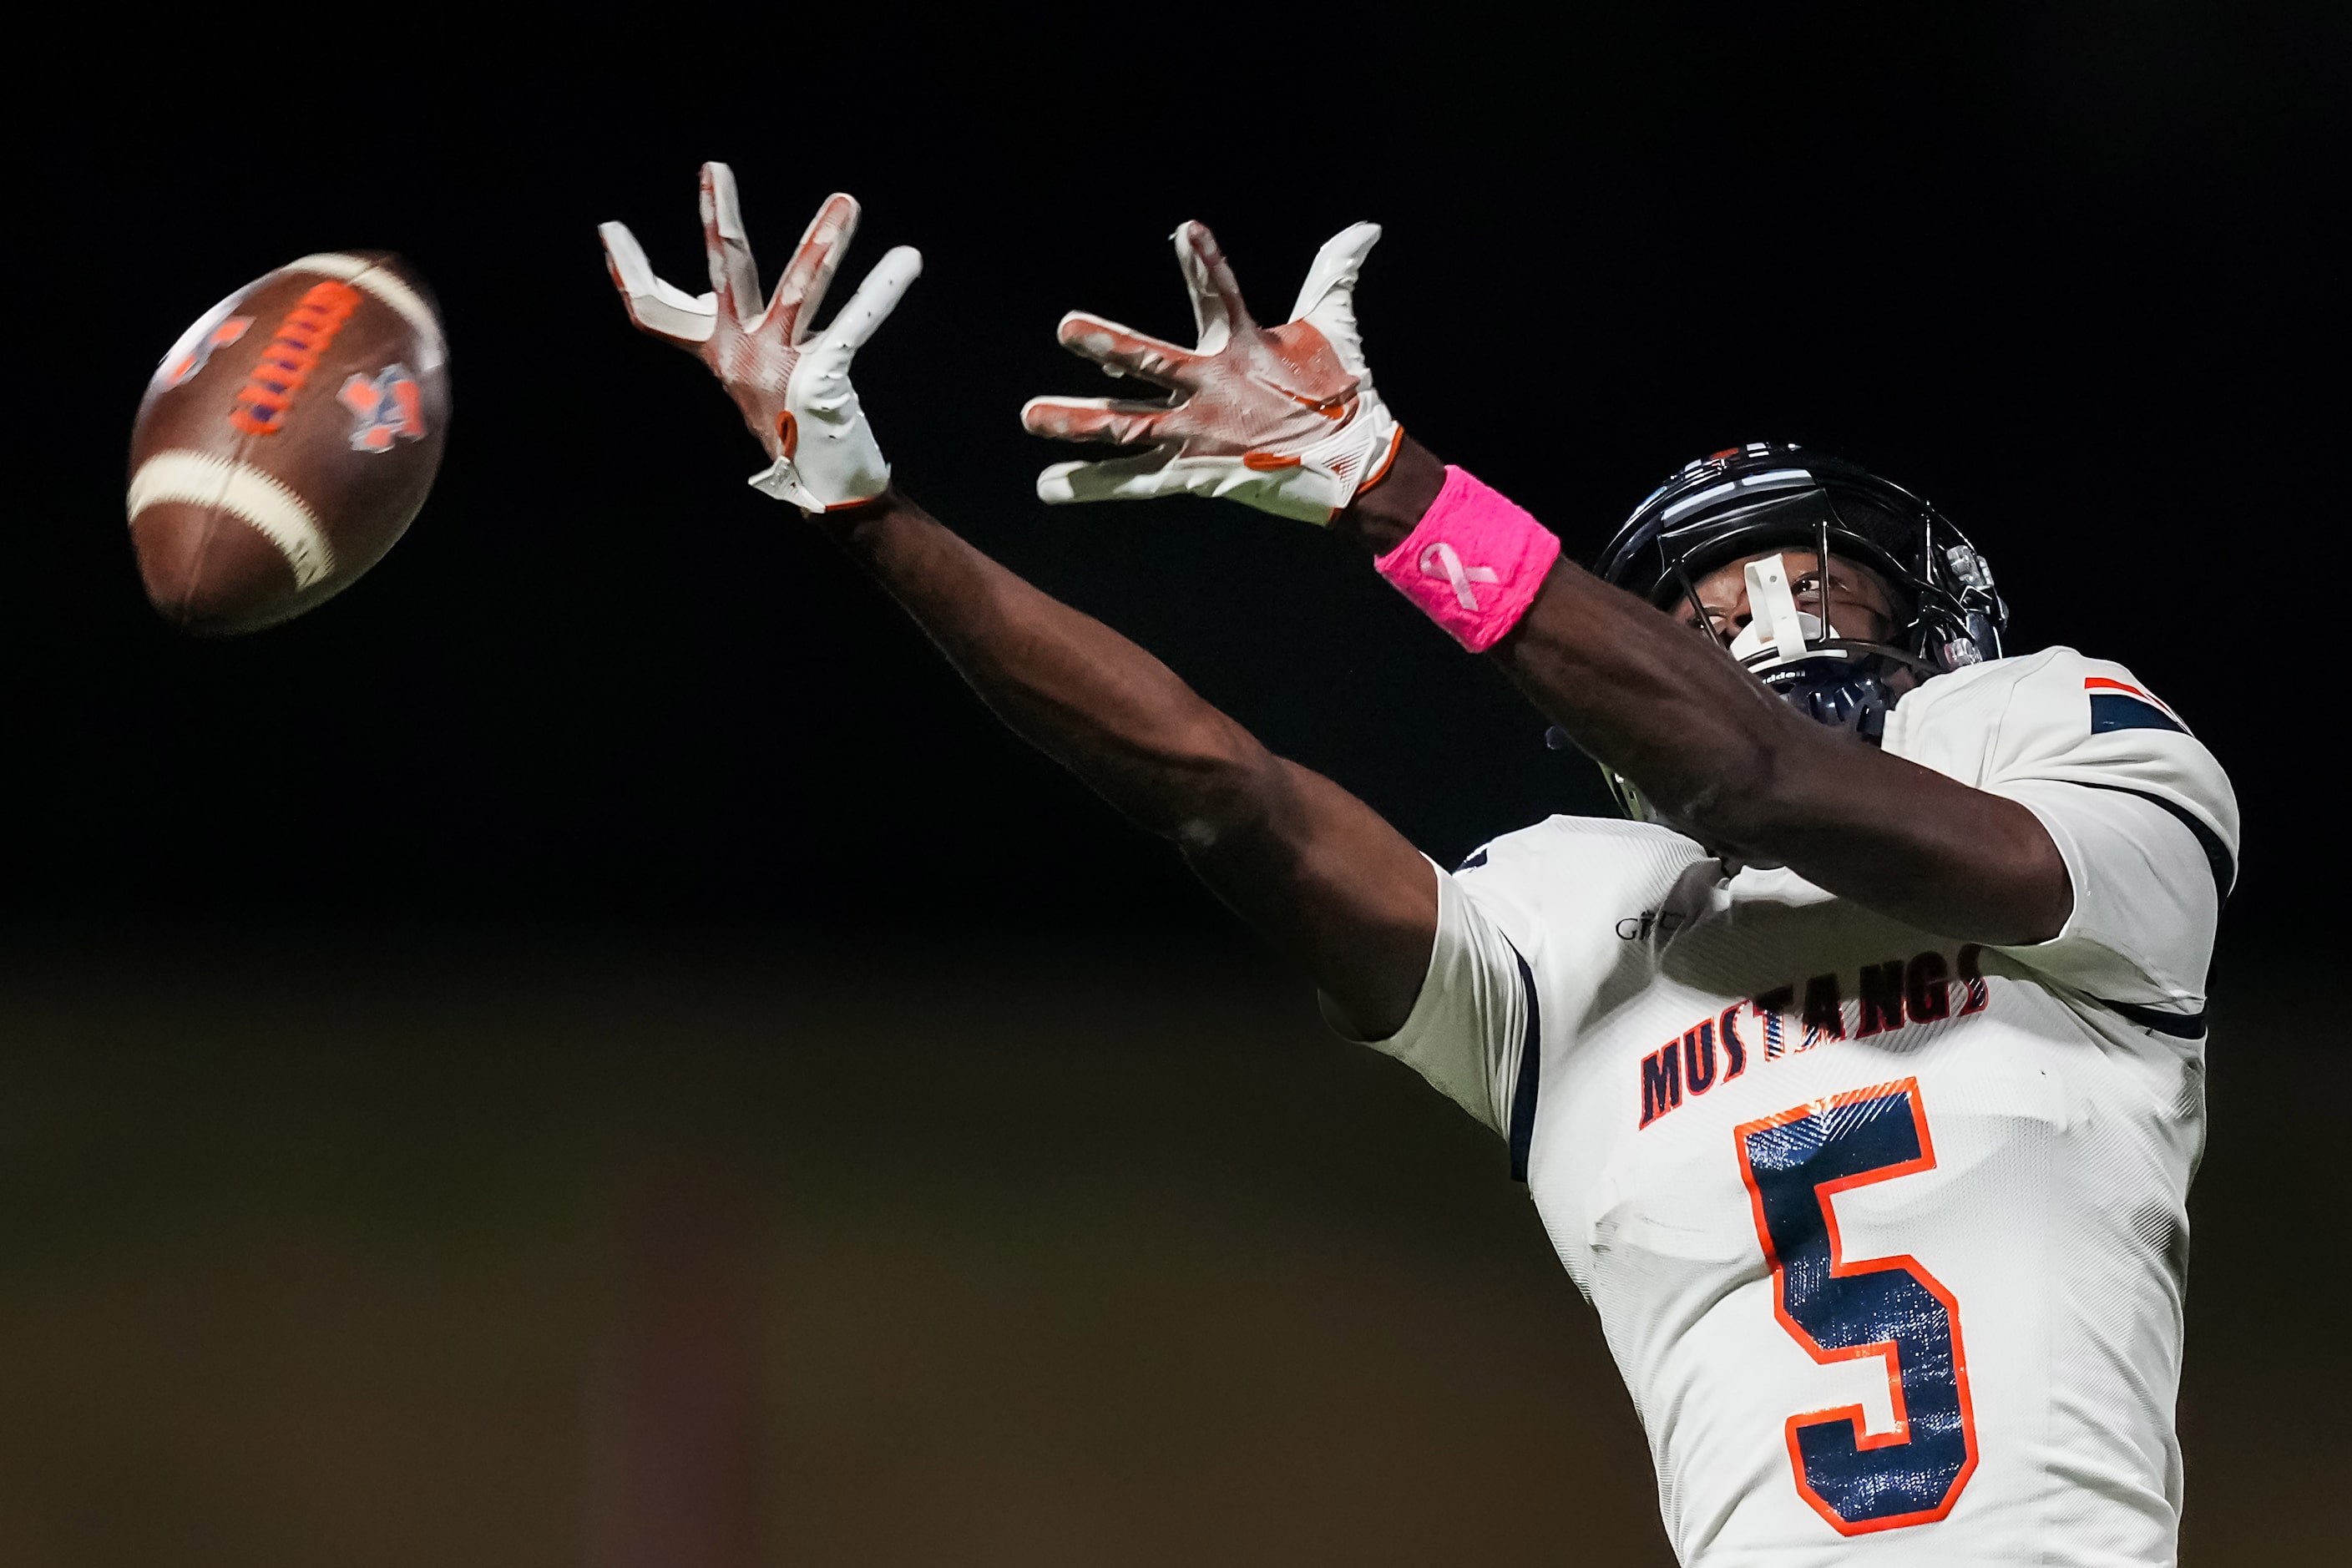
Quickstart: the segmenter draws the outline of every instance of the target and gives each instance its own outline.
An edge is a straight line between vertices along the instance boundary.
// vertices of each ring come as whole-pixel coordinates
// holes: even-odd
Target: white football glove
[[[1033,434],[1067,440],[1152,445],[1152,452],[1105,461],[1056,463],[1039,475],[1038,494],[1047,502],[1147,498],[1181,492],[1226,497],[1278,515],[1325,524],[1386,469],[1402,433],[1379,396],[1364,358],[1352,299],[1361,263],[1382,232],[1376,224],[1354,224],[1322,246],[1286,324],[1265,329],[1251,318],[1229,266],[1205,226],[1187,221],[1172,237],[1199,327],[1197,346],[1188,350],[1079,312],[1065,316],[1056,334],[1064,346],[1117,376],[1131,374],[1170,389],[1166,401],[1036,398],[1024,406],[1024,425]]]
[[[845,193],[830,195],[812,222],[764,308],[731,170],[715,162],[702,167],[700,205],[712,291],[693,297],[656,277],[627,226],[614,221],[599,226],[610,271],[638,329],[694,353],[711,367],[774,462],[749,481],[755,488],[813,512],[854,506],[875,499],[887,486],[890,473],[848,378],[851,361],[921,270],[920,254],[905,246],[888,251],[823,334],[811,341],[809,329],[858,223],[859,205]]]

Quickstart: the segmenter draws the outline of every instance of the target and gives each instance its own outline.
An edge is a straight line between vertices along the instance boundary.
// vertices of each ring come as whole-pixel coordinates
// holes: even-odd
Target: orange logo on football
[[[371,377],[362,374],[351,374],[339,393],[339,399],[358,419],[350,438],[353,450],[381,452],[391,449],[395,439],[419,440],[427,433],[421,407],[421,388],[407,366],[395,363]]]

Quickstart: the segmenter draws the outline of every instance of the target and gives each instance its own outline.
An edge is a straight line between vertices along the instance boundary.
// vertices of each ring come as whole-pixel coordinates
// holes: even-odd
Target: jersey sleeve
[[[1402,1027],[1385,1039],[1361,1039],[1325,997],[1325,1018],[1339,1032],[1411,1066],[1431,1084],[1490,1129],[1507,1137],[1521,1066],[1532,1067],[1538,1003],[1534,977],[1523,952],[1528,945],[1528,917],[1501,900],[1475,895],[1462,878],[1435,868],[1438,879],[1438,922],[1429,964],[1416,1004]],[[1518,942],[1506,930],[1507,925],[1521,927]]]
[[[1900,704],[1888,729],[1888,750],[2023,805],[2042,822],[2066,864],[2074,904],[2064,930],[2048,942],[2001,949],[2022,965],[2160,1028],[2200,1016],[2219,911],[2235,879],[2240,821],[2234,794],[2218,762],[2173,711],[2121,666],[2057,648],[1933,680]]]
[[[1503,836],[1475,851],[1452,874],[1438,871],[1438,921],[1423,984],[1405,1023],[1387,1039],[1361,1040],[1326,998],[1326,1017],[1339,1032],[1402,1061],[1508,1142],[1513,1177],[1526,1179],[1543,1073],[1578,1048],[1603,988],[1625,959],[1621,918],[1655,908],[1696,861],[1719,879],[1721,868],[1694,841],[1657,826],[1607,819],[1555,816],[1531,827]]]

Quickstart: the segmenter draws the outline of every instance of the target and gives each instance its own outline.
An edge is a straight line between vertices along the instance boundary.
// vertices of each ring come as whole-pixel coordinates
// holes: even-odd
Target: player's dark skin
[[[1377,813],[1332,781],[1275,754],[1136,644],[1000,566],[894,489],[872,503],[815,519],[904,606],[998,716],[1149,831],[1172,841],[1212,889],[1318,983],[1361,1033],[1377,1039],[1401,1028],[1419,994],[1435,934],[1438,894],[1430,864]],[[1717,641],[1562,559],[1516,629],[1486,656],[1590,754],[1617,768],[1678,825],[1720,854],[1785,864],[1828,890],[1938,935],[1989,943],[2025,943],[2057,935],[2072,910],[2068,874],[2045,830],[2026,808],[1903,761],[1799,715],[1725,656]],[[1444,482],[1443,464],[1408,437],[1388,475],[1334,521],[1337,531],[1378,552],[1412,530]],[[1730,626],[1745,611],[1735,588],[1718,607]]]
[[[2072,885],[2054,844],[2032,813],[2020,804],[1961,784],[1803,717],[1676,617],[1657,611],[1564,560],[1551,571],[1523,619],[1487,655],[1538,708],[1589,753],[1633,781],[1659,811],[1719,854],[1787,865],[1824,889],[1933,933],[1990,944],[2031,943],[2057,936],[2072,911]],[[1336,526],[1375,552],[1391,549],[1415,526],[1444,484],[1444,464],[1408,436],[1389,475],[1337,520]],[[1736,563],[1696,584],[1703,608],[1727,611],[1717,627],[1729,634],[1746,624],[1745,592]],[[1871,582],[1835,585],[1858,595],[1857,609],[1885,614],[1884,588]]]

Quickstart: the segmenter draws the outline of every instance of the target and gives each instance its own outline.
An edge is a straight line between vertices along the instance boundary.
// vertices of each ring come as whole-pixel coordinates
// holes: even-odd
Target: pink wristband
[[[1560,551],[1559,541],[1524,510],[1459,467],[1447,465],[1445,484],[1415,529],[1393,550],[1375,560],[1376,570],[1469,651],[1484,651],[1508,632],[1525,612]]]

